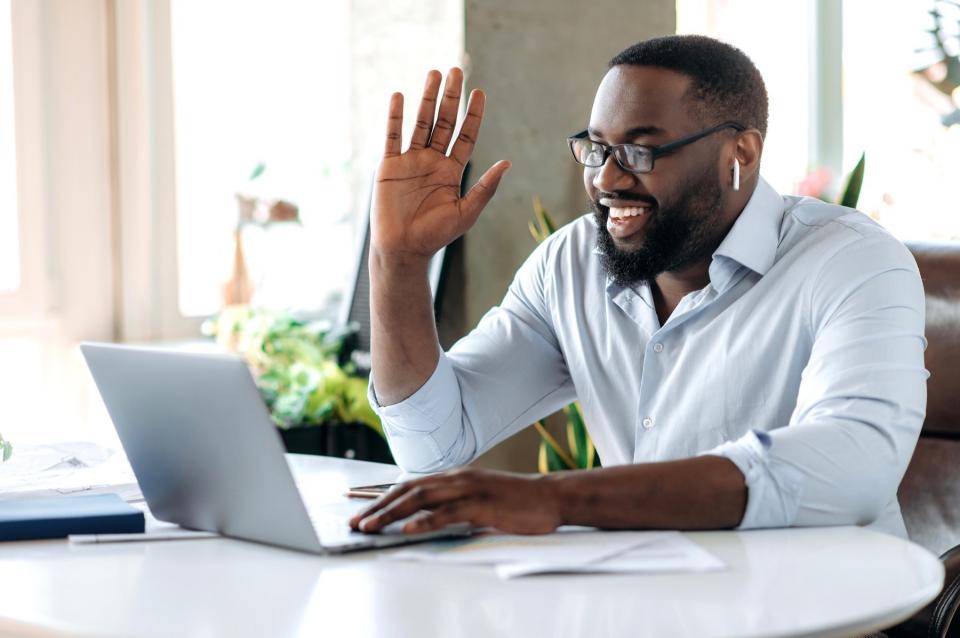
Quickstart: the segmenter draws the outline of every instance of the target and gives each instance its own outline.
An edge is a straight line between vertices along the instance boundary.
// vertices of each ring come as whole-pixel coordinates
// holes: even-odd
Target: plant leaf
[[[865,167],[865,153],[862,153],[860,158],[853,171],[849,175],[840,201],[840,205],[851,208],[856,208],[859,198],[864,177]]]
[[[264,162],[258,162],[248,178],[248,181],[252,181],[256,179],[265,172],[266,166]]]
[[[533,239],[538,243],[542,242],[544,238],[540,233],[537,227],[533,221],[528,221],[528,228]]]
[[[546,428],[542,421],[538,421],[534,426],[540,434],[544,442],[549,446],[548,457],[551,453],[557,456],[561,461],[561,469],[576,469],[576,464],[567,452],[563,450],[559,444]]]
[[[574,402],[565,407],[563,411],[567,418],[567,428],[568,444],[576,463],[576,467],[580,469],[586,469],[589,465],[591,461],[590,455],[592,446],[588,445],[589,438],[585,426],[578,403]]]
[[[546,474],[551,471],[548,456],[546,443],[541,440],[539,445],[538,458],[538,471],[542,474]]]
[[[555,471],[560,471],[569,469],[563,460],[554,451],[552,447],[542,440],[540,444],[538,455],[538,469],[540,473],[545,474]]]
[[[586,469],[592,469],[595,467],[599,467],[600,465],[597,453],[594,445],[591,438],[589,437],[587,438],[588,450],[588,463]]]

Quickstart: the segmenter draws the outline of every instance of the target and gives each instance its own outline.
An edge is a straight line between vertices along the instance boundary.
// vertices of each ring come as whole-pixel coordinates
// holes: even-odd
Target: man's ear
[[[748,129],[738,134],[733,158],[739,162],[740,168],[741,181],[746,182],[751,181],[755,176],[758,171],[763,145],[763,138],[758,129]]]

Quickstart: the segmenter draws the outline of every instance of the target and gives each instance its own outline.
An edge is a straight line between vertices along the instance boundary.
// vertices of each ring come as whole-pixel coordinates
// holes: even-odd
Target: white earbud
[[[732,188],[734,192],[739,191],[740,187],[740,166],[738,160],[735,159],[733,166],[733,183]]]

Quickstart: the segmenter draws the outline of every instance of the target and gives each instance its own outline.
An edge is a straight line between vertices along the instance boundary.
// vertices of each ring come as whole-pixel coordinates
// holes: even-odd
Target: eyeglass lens
[[[629,171],[638,172],[645,172],[651,170],[652,155],[648,149],[642,146],[632,145],[619,145],[611,148],[611,152],[622,168]],[[606,159],[606,147],[602,144],[586,139],[573,140],[573,149],[575,157],[581,164],[590,167],[597,167],[602,166]]]

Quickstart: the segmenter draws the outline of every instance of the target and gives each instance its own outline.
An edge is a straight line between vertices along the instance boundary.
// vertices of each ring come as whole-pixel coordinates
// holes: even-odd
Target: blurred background
[[[212,340],[247,354],[280,334],[276,322],[263,329],[264,315],[297,329],[323,324],[323,334],[339,334],[357,281],[371,182],[381,148],[389,93],[403,91],[410,122],[428,69],[463,65],[469,88],[482,87],[488,92],[487,115],[475,154],[472,180],[497,159],[511,159],[514,167],[475,228],[448,252],[441,295],[440,334],[445,347],[467,332],[491,305],[498,303],[518,266],[536,245],[528,230],[535,196],[558,224],[586,211],[580,171],[568,156],[564,138],[585,126],[596,88],[612,55],[638,40],[677,32],[709,34],[740,47],[754,60],[766,79],[772,108],[761,173],[781,192],[835,199],[861,156],[866,158],[859,208],[905,240],[960,240],[960,208],[955,195],[960,166],[960,5],[952,1],[794,0],[774,3],[758,0],[487,0],[0,0],[0,434],[15,445],[85,440],[115,448],[116,436],[77,349],[82,340],[203,346]],[[531,429],[488,454],[480,464],[516,470],[535,469],[540,436]],[[291,383],[307,383],[315,395],[318,377],[306,374],[268,396],[290,420],[337,410],[306,395],[284,399]],[[363,360],[340,360],[348,377],[362,376]]]

